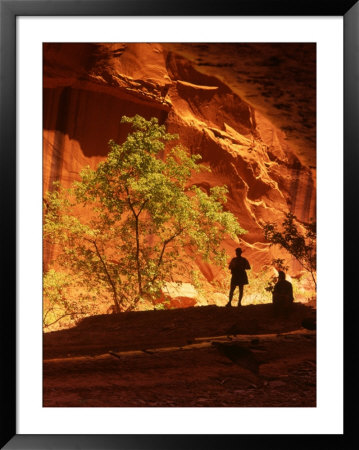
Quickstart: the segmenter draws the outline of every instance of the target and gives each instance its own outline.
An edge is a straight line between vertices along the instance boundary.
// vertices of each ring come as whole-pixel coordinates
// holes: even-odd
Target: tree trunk
[[[103,266],[110,285],[113,293],[113,298],[114,302],[115,312],[118,313],[122,310],[120,310],[120,305],[118,299],[116,287],[108,271],[106,264],[103,259],[100,253],[96,243],[97,242],[93,241],[94,247],[95,245],[96,252]]]
[[[137,269],[138,287],[139,295],[141,298],[142,294],[142,280],[140,264],[140,252],[139,233],[139,224],[138,215],[135,215],[136,233],[136,259]]]

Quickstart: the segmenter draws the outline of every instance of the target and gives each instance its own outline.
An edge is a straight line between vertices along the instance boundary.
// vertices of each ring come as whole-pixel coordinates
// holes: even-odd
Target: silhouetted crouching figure
[[[243,293],[244,285],[249,284],[247,275],[246,271],[251,269],[250,265],[247,259],[241,256],[242,252],[241,248],[236,248],[236,257],[232,259],[229,265],[229,269],[231,270],[232,275],[229,296],[229,300],[226,306],[228,307],[231,306],[231,303],[235,289],[238,285],[239,291],[239,299],[238,306],[241,306],[241,301],[243,297]]]
[[[278,280],[274,287],[272,299],[273,301],[274,309],[276,313],[283,312],[288,312],[290,309],[294,301],[292,284],[285,279],[285,274],[283,271],[279,271]]]

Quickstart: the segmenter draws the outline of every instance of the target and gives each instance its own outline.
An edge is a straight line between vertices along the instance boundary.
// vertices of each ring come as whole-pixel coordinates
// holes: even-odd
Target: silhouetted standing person
[[[274,287],[273,294],[272,296],[274,308],[276,312],[287,312],[293,303],[294,299],[293,294],[293,288],[291,283],[285,279],[285,274],[283,271],[279,271],[278,276],[278,280]]]
[[[241,301],[243,297],[243,291],[244,285],[249,284],[247,275],[246,271],[251,269],[250,265],[247,259],[241,256],[242,252],[241,248],[236,248],[236,257],[232,259],[229,265],[229,269],[231,270],[232,275],[229,296],[229,300],[226,306],[231,306],[231,303],[235,289],[238,285],[239,291],[239,299],[238,306],[241,306]]]

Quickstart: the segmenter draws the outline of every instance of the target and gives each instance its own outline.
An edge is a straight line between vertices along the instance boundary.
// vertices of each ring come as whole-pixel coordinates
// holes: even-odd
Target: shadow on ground
[[[273,315],[272,305],[259,305],[236,308],[221,308],[213,306],[163,311],[135,312],[112,315],[95,316],[84,319],[75,328],[44,334],[43,395],[43,406],[50,407],[316,407],[316,332],[309,325],[315,323],[315,310],[296,303],[287,318]]]

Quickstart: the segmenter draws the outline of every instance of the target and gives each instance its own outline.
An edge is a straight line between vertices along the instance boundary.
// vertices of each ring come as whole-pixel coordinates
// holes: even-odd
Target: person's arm
[[[227,267],[230,269],[234,268],[233,267],[234,261],[234,257],[230,262],[229,266]]]
[[[251,267],[248,260],[246,258],[245,261],[245,270],[250,270],[251,268]]]

